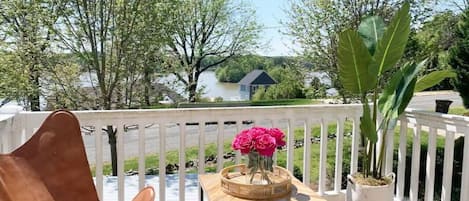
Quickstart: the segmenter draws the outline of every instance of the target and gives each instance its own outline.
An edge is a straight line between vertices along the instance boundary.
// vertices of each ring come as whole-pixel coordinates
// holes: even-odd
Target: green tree
[[[119,1],[109,2],[104,0],[92,1],[78,0],[80,1],[67,1],[67,10],[64,10],[64,16],[61,20],[61,26],[57,27],[56,33],[60,36],[62,46],[77,55],[83,68],[92,76],[97,76],[92,82],[94,91],[99,107],[108,110],[112,108],[112,103],[117,102],[117,108],[122,104],[130,106],[133,100],[132,95],[139,77],[145,74],[143,81],[149,82],[152,73],[154,73],[154,68],[161,64],[159,57],[164,39],[162,32],[168,32],[167,27],[172,27],[164,19],[174,4],[170,1],[160,1],[156,2],[144,1]]]
[[[439,70],[446,70],[450,69],[448,62],[449,49],[455,44],[455,37],[457,24],[459,17],[450,11],[444,11],[446,12],[439,13],[432,17],[431,20],[425,22],[422,27],[417,30],[410,38],[411,44],[408,44],[406,54],[407,60],[411,60],[417,58],[420,60],[426,59],[428,60],[427,65],[420,75],[427,74]],[[448,79],[433,87],[429,90],[453,89]]]
[[[172,39],[168,46],[172,57],[170,62],[168,62],[169,71],[175,75],[179,81],[183,83],[188,94],[189,101],[193,102],[196,101],[196,97],[198,82],[200,74],[210,68],[218,65],[237,55],[245,53],[252,49],[256,44],[256,40],[259,30],[255,17],[254,11],[247,6],[232,0],[200,0],[190,1],[178,0],[178,5],[175,9],[176,14],[170,19],[175,26],[175,34],[169,33]],[[212,57],[212,62],[204,64],[209,57]]]
[[[454,47],[450,51],[449,65],[453,68],[457,75],[453,83],[456,89],[459,93],[463,101],[465,108],[469,108],[469,46],[469,9],[466,9],[464,13],[460,14],[462,15],[461,19],[458,23],[458,28],[456,32],[457,41]]]
[[[309,87],[307,89],[306,87],[306,92],[305,94],[306,98],[315,99],[321,98],[325,98],[327,95],[327,85],[320,82],[322,81],[317,77],[314,77],[311,82]]]
[[[15,100],[24,101],[29,109],[33,111],[40,111],[40,97],[44,94],[41,90],[41,78],[46,69],[50,60],[51,51],[51,45],[54,39],[52,28],[55,24],[59,16],[58,14],[64,5],[57,1],[48,0],[40,1],[28,1],[12,0],[10,1],[1,1],[0,6],[0,36],[3,40],[0,44],[2,60],[1,66],[5,73],[0,85],[8,86],[13,88],[1,88],[0,97],[9,100]],[[20,82],[10,82],[17,79]]]
[[[304,89],[304,73],[300,70],[302,69],[292,64],[288,66],[283,68],[274,68],[270,69],[268,73],[273,78],[278,82],[277,84],[269,87],[266,92],[264,97],[267,99],[282,99],[301,98],[305,98]]]
[[[256,91],[252,97],[253,102],[254,101],[265,100],[266,98],[266,88],[264,86],[260,86]]]
[[[265,70],[273,65],[273,59],[267,57],[256,55],[239,55],[241,56],[234,57],[228,61],[224,63],[219,65],[216,70],[216,74],[218,81],[223,82],[227,82],[236,83],[240,81],[245,75],[252,71],[256,69],[260,69]]]
[[[20,59],[18,56],[8,52],[0,52],[0,73],[0,91],[0,99],[3,99],[0,105],[0,107],[12,100],[16,100],[20,101],[24,99],[29,96],[29,91],[31,91],[29,82],[29,78],[27,75],[27,69],[21,68],[21,66],[15,68],[14,66],[20,63]]]
[[[347,97],[351,96],[343,87],[339,79],[338,72],[337,50],[338,42],[337,34],[342,30],[349,28],[357,29],[361,19],[370,15],[378,15],[383,17],[385,21],[389,21],[391,15],[400,5],[404,1],[392,0],[385,0],[383,1],[369,0],[331,1],[327,0],[291,0],[288,12],[289,20],[283,23],[289,28],[286,34],[292,36],[301,47],[300,53],[307,61],[311,62],[315,71],[322,71],[326,73],[331,82],[332,87],[337,89],[344,102],[347,102]],[[413,0],[413,20],[421,22],[431,14],[431,9],[435,1],[419,0]]]
[[[88,97],[83,89],[82,89],[80,77],[82,73],[76,58],[72,54],[56,53],[49,57],[48,67],[46,65],[46,70],[42,75],[43,79],[48,83],[40,87],[44,90],[48,92],[48,94],[44,94],[47,103],[46,110],[52,110],[65,108],[74,110],[79,109],[89,109],[92,107],[87,103],[89,102]]]
[[[151,75],[160,62],[158,52],[162,51],[162,44],[165,38],[162,33],[170,32],[170,23],[166,24],[167,20],[162,20],[173,10],[174,2],[167,0],[155,1],[112,1],[100,0],[94,1],[79,0],[75,1],[66,1],[67,5],[63,12],[63,18],[61,18],[61,25],[56,27],[56,32],[60,37],[62,46],[73,53],[80,59],[80,63],[91,77],[97,77],[92,82],[95,98],[99,108],[109,110],[113,107],[113,103],[117,103],[115,107],[130,106],[133,100],[134,87],[139,77],[143,74],[145,86],[149,87],[147,82],[151,82]],[[108,134],[111,153],[113,175],[117,175],[116,129],[109,124],[105,130]],[[98,127],[98,134],[102,131]]]

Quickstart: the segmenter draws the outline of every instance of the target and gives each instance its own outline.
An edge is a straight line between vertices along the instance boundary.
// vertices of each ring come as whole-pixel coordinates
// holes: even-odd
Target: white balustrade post
[[[186,144],[186,127],[185,122],[179,122],[180,128],[180,130],[179,135],[180,133],[179,142],[179,172],[178,170],[179,176],[179,201],[184,201],[185,199],[185,177],[186,171],[185,167],[186,159],[185,161],[186,154],[185,156]]]
[[[160,123],[159,126],[159,143],[159,172],[158,170],[159,176],[159,195],[158,199],[161,201],[165,201],[166,199],[165,194],[166,196],[165,188],[166,190],[166,179],[165,181],[166,175],[166,124],[164,123]]]
[[[461,185],[461,189],[469,189],[469,126],[465,128],[465,132],[463,158],[462,174],[461,181],[462,181]],[[469,200],[469,191],[467,190],[463,190],[461,191],[460,200]]]
[[[452,183],[454,152],[454,132],[450,131],[446,133],[445,142],[444,162],[443,167],[443,176],[441,196],[441,201],[450,201],[451,199],[451,191]],[[461,189],[463,191],[468,189]]]
[[[94,130],[95,138],[95,162],[96,188],[97,192],[100,199],[101,200],[103,200],[103,148],[102,137],[103,133],[102,132],[103,124],[99,120],[95,126],[95,132]]]
[[[435,128],[431,127],[430,126],[430,130],[428,139],[426,168],[426,172],[425,193],[425,200],[429,201],[433,200],[434,194],[434,186],[435,170],[436,150],[436,134],[437,130]]]
[[[145,141],[145,123],[141,121],[139,122],[138,123],[138,169],[139,183],[138,181],[139,190],[144,188],[145,180],[145,162],[146,158]]]
[[[352,142],[351,153],[351,157],[350,174],[353,174],[357,172],[358,170],[358,157],[359,151],[360,145],[359,147],[360,139],[360,120],[359,122],[360,117],[355,117],[353,120]]]
[[[308,119],[305,120],[304,129],[304,143],[303,141],[304,146],[303,161],[304,161],[303,166],[303,183],[307,185],[311,184],[310,183],[310,171],[309,171],[311,167],[311,121]]]
[[[327,149],[328,131],[328,127],[327,122],[323,119],[321,119],[321,131],[320,154],[319,175],[319,181],[318,194],[320,195],[324,195],[326,189],[327,169]]]
[[[118,186],[118,200],[120,201],[124,201],[125,197],[125,186],[124,181],[125,183],[124,172],[124,160],[125,156],[124,149],[125,149],[124,144],[124,128],[123,130],[124,123],[121,121],[117,122],[119,123],[114,124],[116,129],[117,140],[116,144],[117,148],[117,166]]]
[[[344,126],[344,118],[340,117],[337,122],[336,133],[336,150],[335,171],[335,178],[334,189],[335,193],[339,193],[341,189],[342,179],[342,173],[343,153],[343,146]]]
[[[13,105],[6,105],[0,108],[0,153],[7,153],[13,150],[19,145],[20,139],[20,132],[15,132],[14,123],[18,124],[21,119],[17,118],[19,113],[23,108],[19,106]],[[15,140],[16,136],[19,138]],[[18,128],[21,129],[23,128]]]
[[[417,201],[418,199],[418,189],[420,166],[420,156],[421,150],[420,152],[421,142],[420,138],[421,132],[421,126],[422,125],[418,124],[413,125],[415,126],[413,136],[412,160],[411,167],[411,172],[410,195],[410,201]]]
[[[404,190],[405,178],[406,162],[407,140],[407,131],[408,125],[407,119],[403,118],[402,118],[400,122],[399,144],[398,157],[397,181],[397,185],[396,194],[397,200],[402,201],[404,200]]]
[[[11,127],[13,115],[1,115],[0,113],[0,150],[1,152],[0,153],[7,153],[11,151],[11,141],[10,143],[11,138],[11,134],[12,132]]]

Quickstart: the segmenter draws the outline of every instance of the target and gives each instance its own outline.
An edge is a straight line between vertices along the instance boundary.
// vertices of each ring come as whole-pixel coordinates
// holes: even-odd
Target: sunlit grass
[[[453,114],[460,115],[469,114],[469,110],[464,108],[465,107],[450,107],[449,111],[448,112],[449,114]]]

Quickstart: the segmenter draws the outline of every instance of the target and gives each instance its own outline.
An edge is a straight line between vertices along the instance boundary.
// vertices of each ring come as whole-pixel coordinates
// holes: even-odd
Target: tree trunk
[[[195,83],[191,83],[189,86],[189,102],[196,102],[196,91],[197,85]]]
[[[150,73],[146,70],[145,69],[143,77],[144,81],[144,90],[143,94],[144,98],[144,102],[146,106],[150,106],[150,90],[151,84]]]
[[[343,102],[343,104],[348,104],[348,100],[346,95],[344,94],[341,95]]]
[[[117,138],[116,133],[117,135],[117,129],[114,130],[112,125],[108,125],[106,131],[106,132],[108,135],[109,140],[108,142],[110,145],[111,158],[112,168],[112,176],[117,176],[117,147],[116,142],[117,144]]]
[[[30,81],[31,81],[33,88],[34,91],[29,96],[30,107],[31,111],[40,111],[40,96],[39,77],[38,73],[39,74],[38,70],[33,67],[31,67]]]
[[[191,73],[188,78],[189,82],[188,81],[189,85],[188,89],[189,91],[189,102],[194,102],[198,101],[197,98],[197,89],[198,79],[200,74],[196,69],[196,71],[192,77]],[[199,64],[198,64],[199,66],[201,65]],[[199,68],[201,67],[196,67]]]
[[[103,100],[103,104],[104,110],[111,110],[112,99],[111,96],[113,95],[104,95]]]

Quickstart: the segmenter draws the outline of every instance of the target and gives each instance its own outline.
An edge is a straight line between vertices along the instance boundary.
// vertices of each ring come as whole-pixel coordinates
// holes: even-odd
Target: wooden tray
[[[273,173],[270,178],[274,184],[267,184],[257,185],[249,184],[245,181],[248,181],[246,173],[248,169],[247,169],[245,164],[238,164],[240,165],[235,165],[224,168],[220,173],[221,175],[221,187],[224,192],[231,195],[238,197],[247,199],[260,200],[265,199],[278,198],[283,197],[290,194],[292,186],[291,181],[292,176],[287,170],[283,168],[275,165]]]

